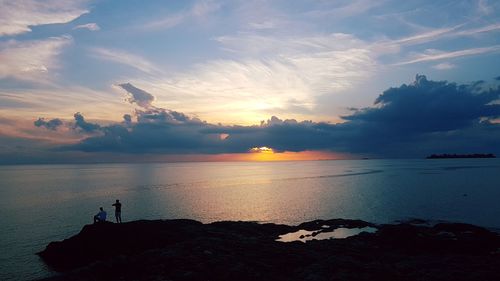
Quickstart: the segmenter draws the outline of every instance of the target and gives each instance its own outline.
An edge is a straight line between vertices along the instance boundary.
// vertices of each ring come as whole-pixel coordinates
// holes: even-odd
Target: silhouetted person
[[[120,203],[118,199],[115,201],[117,202],[111,205],[115,207],[115,215],[116,221],[117,223],[121,223],[122,222],[121,217],[121,208],[122,204]]]
[[[94,223],[105,222],[106,220],[107,213],[103,210],[103,207],[100,207],[100,209],[99,213],[94,216]]]

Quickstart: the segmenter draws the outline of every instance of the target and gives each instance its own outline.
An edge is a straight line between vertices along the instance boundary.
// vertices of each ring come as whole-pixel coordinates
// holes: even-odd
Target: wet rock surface
[[[295,226],[249,222],[218,222],[206,224],[191,220],[177,220],[135,221],[121,224],[105,223],[85,226],[79,234],[60,242],[52,242],[39,254],[48,266],[60,273],[45,280],[500,280],[500,238],[498,234],[477,226],[455,223],[441,223],[433,226],[407,223],[378,225],[358,220],[333,219],[308,222]],[[283,243],[275,241],[280,235],[301,230],[328,232],[340,227],[351,228],[376,227],[378,231],[374,233],[364,233],[344,239],[313,240],[306,243],[298,242]]]

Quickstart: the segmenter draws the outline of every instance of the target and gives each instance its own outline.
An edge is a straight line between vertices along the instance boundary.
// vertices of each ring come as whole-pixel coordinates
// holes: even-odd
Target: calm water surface
[[[500,159],[451,159],[447,160],[358,160],[262,163],[255,162],[130,164],[0,166],[0,280],[26,280],[48,276],[50,272],[34,254],[44,248],[48,242],[63,239],[77,233],[83,225],[92,222],[92,217],[101,205],[113,216],[112,205],[117,198],[123,203],[122,220],[190,218],[206,222],[222,220],[246,220],[292,224],[320,218],[350,218],[382,223],[409,218],[418,218],[466,222],[500,229]]]

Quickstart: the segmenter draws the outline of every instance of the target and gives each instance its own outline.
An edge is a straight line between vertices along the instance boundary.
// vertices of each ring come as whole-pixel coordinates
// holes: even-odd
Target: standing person
[[[115,207],[115,215],[116,221],[117,223],[121,223],[122,222],[121,217],[121,208],[122,204],[120,203],[118,199],[117,199],[115,203],[111,205]]]
[[[100,209],[99,213],[94,216],[94,223],[105,222],[106,220],[107,213],[103,210],[103,207],[100,207]]]

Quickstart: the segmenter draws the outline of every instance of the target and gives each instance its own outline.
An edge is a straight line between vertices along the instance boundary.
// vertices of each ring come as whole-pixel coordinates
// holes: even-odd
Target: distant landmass
[[[490,154],[433,154],[429,156],[426,157],[426,159],[444,159],[463,158],[495,158],[497,157],[493,154],[489,153]]]

